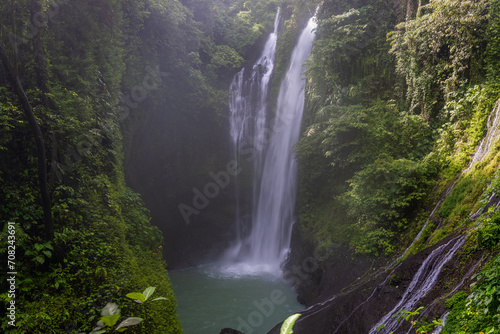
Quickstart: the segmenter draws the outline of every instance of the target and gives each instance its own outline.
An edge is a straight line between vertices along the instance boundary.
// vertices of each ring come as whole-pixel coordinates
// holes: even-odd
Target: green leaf
[[[98,333],[103,333],[103,331],[105,332],[105,328],[104,330],[102,328],[105,326],[103,322],[101,321],[99,321],[97,325],[98,326],[94,328],[90,333],[90,334],[95,333],[93,334]],[[82,333],[85,334],[87,333]]]
[[[143,319],[142,318],[134,317],[130,317],[121,322],[115,330],[118,330],[125,327],[136,325],[143,321]]]
[[[126,295],[126,297],[127,297],[134,300],[138,301],[142,303],[146,301],[146,298],[142,293],[134,292]]]
[[[158,297],[153,299],[152,300],[152,301],[163,300],[169,300],[167,298],[163,297]]]
[[[45,258],[39,255],[35,257],[35,260],[41,264],[43,264],[45,262]]]
[[[114,326],[120,317],[120,314],[115,314],[113,315],[103,316],[99,319],[102,321],[103,321],[106,326],[110,327]]]
[[[43,254],[49,258],[53,255],[52,254],[50,251],[46,250],[42,252],[44,253]]]
[[[43,249],[45,247],[41,244],[35,243],[35,244],[34,246],[37,251],[39,251]]]
[[[293,332],[293,327],[296,321],[301,315],[302,314],[294,314],[286,319],[283,324],[280,331],[280,334],[292,334]]]
[[[120,310],[117,304],[115,303],[107,303],[105,307],[103,308],[101,312],[101,316],[112,316],[118,314],[120,314]]]
[[[106,330],[97,330],[99,331],[93,331],[89,333],[91,334],[101,334],[106,332]]]
[[[143,294],[145,298],[144,302],[145,301],[154,293],[154,292],[156,288],[154,287],[150,287],[146,288],[143,292]]]

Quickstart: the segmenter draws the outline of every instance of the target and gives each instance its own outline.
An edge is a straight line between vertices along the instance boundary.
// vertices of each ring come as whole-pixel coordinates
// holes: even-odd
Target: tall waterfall
[[[230,98],[229,103],[230,113],[230,134],[233,144],[235,161],[239,161],[240,155],[244,150],[250,148],[251,150],[255,174],[253,184],[252,202],[256,201],[258,182],[262,170],[263,154],[264,150],[267,112],[267,97],[269,84],[273,73],[280,14],[279,8],[274,23],[274,29],[266,41],[263,51],[261,55],[253,67],[251,72],[245,81],[245,68],[235,75],[230,86]],[[240,195],[238,179],[235,181],[236,187],[236,226],[238,242],[241,242],[243,236],[241,223],[240,210]]]
[[[277,15],[274,33],[269,37],[262,55],[246,81],[243,69],[236,75],[230,89],[232,97],[230,101],[231,117],[231,134],[237,159],[245,146],[251,149],[253,162],[253,186],[251,199],[250,232],[244,233],[239,227],[237,244],[231,251],[232,261],[238,261],[250,271],[279,272],[281,263],[289,249],[292,227],[294,220],[294,210],[297,186],[297,164],[294,157],[293,148],[299,137],[303,111],[305,82],[303,75],[305,62],[311,51],[316,23],[315,18],[311,18],[302,32],[292,53],[290,65],[280,87],[275,118],[269,121],[268,108],[266,103],[269,83],[274,64],[278,17]]]

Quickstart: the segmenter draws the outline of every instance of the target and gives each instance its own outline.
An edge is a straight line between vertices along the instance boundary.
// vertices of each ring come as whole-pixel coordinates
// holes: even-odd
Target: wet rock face
[[[289,260],[284,267],[284,279],[290,282],[297,290],[299,302],[307,307],[324,300],[338,293],[348,286],[354,283],[358,284],[378,268],[386,264],[386,259],[380,259],[368,258],[364,256],[355,254],[346,246],[338,244],[334,245],[328,250],[323,250],[316,248],[309,242],[302,239],[298,228],[294,227],[291,244],[292,251],[289,256]]]
[[[396,267],[387,271],[386,264],[351,254],[345,247],[339,247],[329,260],[328,265],[311,277],[310,281],[302,283],[303,288],[298,289],[302,299],[307,301],[306,308],[294,326],[294,334],[327,334],[342,333],[365,334],[398,304],[422,264],[435,249],[451,240],[454,236],[449,236],[436,245],[409,257],[403,261]],[[465,256],[460,251],[443,266],[435,286],[413,307],[426,306],[423,316],[429,320],[435,319],[443,315],[445,297],[456,288],[462,288],[468,284],[463,284],[470,268],[478,261],[480,254]],[[406,333],[409,329],[410,324],[405,322],[394,333]],[[280,333],[277,325],[269,334]]]

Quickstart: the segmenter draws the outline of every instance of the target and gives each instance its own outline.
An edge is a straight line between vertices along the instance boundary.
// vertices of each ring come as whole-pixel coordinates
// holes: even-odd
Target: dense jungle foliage
[[[304,136],[296,147],[301,164],[300,183],[301,187],[300,202],[301,221],[317,238],[328,244],[331,238],[349,243],[359,252],[367,254],[390,254],[397,250],[399,234],[418,231],[418,211],[432,199],[430,195],[437,179],[445,184],[467,165],[474,148],[484,134],[486,119],[493,106],[498,93],[495,80],[498,71],[487,62],[494,57],[497,48],[492,30],[496,22],[490,12],[490,1],[430,1],[426,3],[414,1],[335,1],[321,6],[317,38],[308,68],[307,115]]]
[[[229,80],[237,69],[253,56],[272,24],[277,8],[275,1],[162,0],[126,1],[102,0],[88,1],[2,0],[0,4],[0,117],[2,129],[0,133],[0,189],[1,252],[3,260],[15,253],[17,292],[14,300],[7,292],[10,285],[2,279],[2,307],[5,312],[13,299],[16,306],[15,328],[3,316],[0,331],[7,333],[68,333],[91,332],[103,314],[114,318],[105,324],[116,323],[117,310],[109,305],[116,303],[124,317],[143,317],[143,323],[127,328],[130,333],[182,333],[175,310],[176,304],[162,256],[164,235],[150,222],[151,217],[138,194],[126,186],[123,161],[130,158],[135,133],[157,112],[171,124],[164,131],[172,146],[167,148],[167,159],[161,167],[169,169],[169,173],[188,178],[201,172],[196,168],[214,158],[214,153],[195,145],[199,142],[218,142],[213,133],[222,127],[227,105]],[[157,295],[167,298],[138,305],[125,295],[155,286]],[[197,133],[194,141],[182,143],[184,132]]]
[[[145,321],[126,330],[131,333],[182,333],[163,256],[164,250],[175,251],[184,240],[160,224],[178,221],[186,229],[176,205],[192,198],[191,186],[205,183],[207,174],[227,162],[227,89],[233,74],[256,58],[272,25],[278,5],[284,11],[270,101],[272,105],[298,34],[319,1],[236,0],[102,0],[80,1],[56,0],[0,0],[0,198],[1,256],[6,259],[15,242],[16,296],[16,329],[3,317],[0,330],[9,333],[90,333],[104,313],[115,316],[106,305],[117,304],[123,317],[142,317]],[[500,93],[500,0],[324,0],[319,7],[317,36],[307,70],[306,105],[303,136],[296,149],[300,165],[298,210],[303,234],[324,248],[338,241],[367,256],[390,256],[406,247],[423,225],[433,205],[441,199],[437,222],[429,224],[412,251],[420,250],[458,229],[467,230],[474,249],[484,251],[488,261],[474,286],[472,299],[462,292],[446,302],[451,311],[445,333],[492,333],[498,329],[500,266],[497,256],[500,218],[487,204],[490,198],[500,191],[498,167],[500,156],[498,143],[481,163],[463,172],[487,128],[488,117]],[[233,215],[223,195],[220,204],[202,218],[207,230],[216,230],[216,224]],[[167,299],[137,304],[125,296],[131,292],[150,291],[147,287],[156,287],[156,294]],[[8,281],[1,280],[3,309],[9,307]],[[144,200],[155,215],[150,214],[139,194],[153,188]],[[480,219],[470,220],[470,212],[482,212]],[[15,225],[15,240],[9,237],[10,227]]]
[[[457,230],[467,233],[470,247],[465,252],[483,251],[486,264],[474,278],[475,282],[470,288],[472,295],[461,291],[445,304],[452,311],[448,317],[444,333],[497,333],[498,323],[500,270],[498,263],[498,216],[490,202],[498,192],[499,145],[495,136],[488,155],[473,166],[469,165],[474,151],[486,133],[487,124],[492,124],[500,93],[498,58],[500,48],[498,36],[500,2],[493,0],[454,1],[450,0],[408,1],[339,1],[324,1],[320,8],[317,36],[307,73],[307,102],[303,136],[296,148],[300,163],[300,183],[299,210],[302,230],[317,244],[328,247],[334,242],[348,244],[355,252],[373,256],[388,256],[403,251],[423,226],[435,204],[436,213],[408,254],[425,248]]]

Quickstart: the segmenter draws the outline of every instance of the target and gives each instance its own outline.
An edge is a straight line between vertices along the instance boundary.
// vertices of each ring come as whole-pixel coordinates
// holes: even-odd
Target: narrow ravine
[[[299,37],[292,53],[289,67],[281,84],[274,119],[270,114],[268,96],[273,71],[280,18],[278,10],[275,20],[274,30],[270,35],[259,58],[250,71],[245,68],[235,75],[230,87],[230,137],[232,142],[234,159],[239,162],[244,159],[253,166],[250,212],[241,212],[242,202],[247,195],[243,194],[236,179],[235,193],[236,239],[219,262],[171,272],[171,277],[177,298],[181,323],[186,334],[198,334],[217,333],[223,328],[233,328],[247,334],[267,332],[290,315],[299,311],[302,307],[297,301],[297,294],[282,277],[281,264],[289,251],[297,187],[297,168],[293,148],[299,137],[304,103],[305,80],[303,76],[305,62],[311,51],[316,23],[315,18],[311,18]]]

